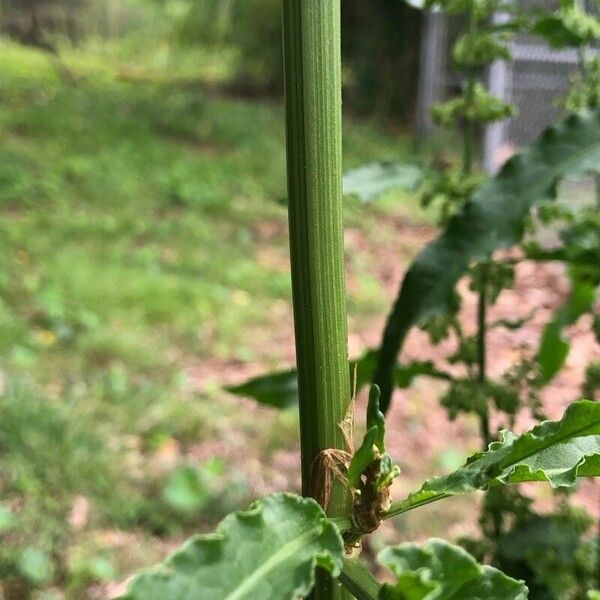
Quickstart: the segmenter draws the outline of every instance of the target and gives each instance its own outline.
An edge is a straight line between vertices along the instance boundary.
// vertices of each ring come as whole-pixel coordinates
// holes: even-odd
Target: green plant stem
[[[476,138],[475,123],[472,119],[466,118],[464,126],[463,155],[463,172],[465,176],[469,176],[472,171],[473,159],[476,143]],[[467,106],[471,106],[474,99],[475,87],[477,80],[476,74],[473,70],[469,70],[467,77],[467,87],[464,93]],[[469,22],[468,26],[470,34],[476,31],[478,22],[473,7],[469,15]]]
[[[587,67],[586,49],[582,47],[577,48],[578,54],[578,64],[579,68],[583,81],[589,84],[589,80],[590,76],[589,71]],[[593,176],[594,180],[596,200],[598,207],[600,207],[600,174],[596,173]]]
[[[583,82],[589,84],[590,75],[587,64],[587,47],[577,46],[578,66]],[[596,173],[593,175],[595,190],[596,202],[599,208],[600,206],[600,174]],[[582,10],[586,10],[584,4],[580,2],[578,4]],[[600,577],[599,579],[599,585],[600,583]]]
[[[478,302],[477,324],[478,328],[477,347],[478,371],[478,380],[482,388],[486,382],[487,374],[486,338],[487,330],[487,287],[488,267],[487,263],[480,264],[480,281],[481,289],[479,293]],[[480,430],[484,448],[485,450],[491,441],[487,403],[486,398],[486,405],[482,410],[480,417]]]
[[[486,295],[487,275],[487,267],[481,264],[481,288],[478,299],[478,311],[477,316],[478,330],[477,337],[478,380],[482,387],[486,380],[486,323],[487,301]],[[475,122],[467,118],[465,123],[463,145],[463,174],[468,177],[472,174],[476,141]],[[488,446],[490,438],[489,418],[486,399],[486,405],[479,414],[480,426],[480,432],[484,449]],[[468,103],[472,101],[476,80],[475,74],[470,72],[468,76],[466,95]],[[471,29],[477,27],[472,17],[471,22]]]
[[[351,509],[351,497],[346,488],[329,473],[332,484],[330,491],[323,483],[326,479],[319,458],[321,452],[328,449],[347,450],[353,431],[343,427],[350,403],[350,389],[348,361],[342,206],[341,101],[340,0],[284,0],[283,7],[286,107],[286,129],[290,238],[293,302],[298,376],[303,494],[317,496],[331,516],[347,516]],[[349,597],[339,584],[320,572],[313,598],[320,600]]]
[[[475,124],[472,119],[466,119],[464,125],[463,154],[463,175],[468,176],[471,174],[472,170],[474,154],[476,143],[476,137]],[[466,97],[468,103],[471,103],[473,99],[476,80],[474,73],[469,73],[467,82]]]
[[[577,49],[578,61],[578,65],[580,72],[583,81],[589,84],[589,74],[587,66],[586,48],[580,46]],[[600,207],[600,174],[594,173],[593,177],[595,190],[596,202],[599,209]],[[598,551],[596,561],[596,587],[600,590],[600,553]],[[600,518],[597,525],[597,537],[600,541]],[[581,9],[585,11],[585,3],[580,1],[576,3]]]

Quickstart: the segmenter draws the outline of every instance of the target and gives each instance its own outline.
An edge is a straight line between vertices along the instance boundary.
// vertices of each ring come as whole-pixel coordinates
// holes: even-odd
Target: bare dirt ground
[[[463,416],[451,422],[438,400],[444,388],[443,384],[420,377],[410,389],[397,391],[388,418],[389,451],[403,469],[394,491],[397,499],[418,487],[422,479],[456,468],[473,451],[479,449],[478,426],[474,419]],[[232,411],[240,413],[251,426],[201,441],[191,451],[199,460],[217,454],[244,473],[253,497],[279,490],[298,490],[300,485],[298,447],[294,421],[284,424],[284,440],[268,436],[276,423],[281,427],[282,416],[247,399],[230,397],[223,400]],[[533,310],[533,317],[518,331],[495,328],[489,335],[489,370],[492,377],[499,375],[525,353],[532,353],[536,348],[544,325],[568,294],[568,284],[562,264],[523,262],[518,265],[514,289],[504,291],[489,312],[489,319],[525,317]],[[436,233],[432,227],[411,224],[400,216],[383,222],[376,239],[370,238],[357,229],[347,229],[346,250],[348,266],[347,286],[351,297],[356,283],[352,265],[358,255],[378,281],[389,306],[394,298],[410,258]],[[469,500],[455,499],[421,509],[381,529],[372,543],[375,548],[383,542],[426,538],[433,535],[451,537],[476,533],[478,496],[471,496]],[[543,393],[544,407],[549,418],[558,418],[572,400],[579,398],[585,366],[590,360],[600,358],[600,350],[591,333],[589,317],[584,317],[567,331],[572,345],[565,367]],[[267,360],[248,363],[212,361],[191,365],[188,371],[190,384],[201,393],[220,385],[238,383],[273,366],[270,353]],[[291,310],[288,305],[274,308],[276,318],[270,320],[270,330],[259,334],[258,342],[275,345],[280,367],[293,365],[294,352]],[[378,346],[386,311],[366,318],[349,319],[349,348],[351,356],[358,356],[365,348]],[[437,346],[432,346],[427,335],[416,329],[409,335],[400,360],[432,360],[439,365],[448,367],[444,360],[454,347],[454,340],[446,340]],[[476,298],[462,281],[463,307],[460,316],[467,334],[475,332]],[[590,481],[583,484],[575,496],[575,502],[596,513],[600,495],[598,484]],[[534,492],[541,508],[552,505],[552,495],[547,486],[539,486]],[[273,255],[266,251],[259,254],[259,259],[274,262],[282,269],[288,269],[286,254]],[[516,422],[516,430],[521,431],[535,423],[525,411]],[[365,397],[363,392],[357,403],[357,423],[363,421]]]

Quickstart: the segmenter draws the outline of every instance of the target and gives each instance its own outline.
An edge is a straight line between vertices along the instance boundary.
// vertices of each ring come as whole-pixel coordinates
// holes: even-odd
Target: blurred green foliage
[[[236,72],[234,86],[239,90],[245,92],[263,92],[276,93],[282,91],[283,71],[283,63],[281,47],[281,3],[277,0],[200,0],[202,1],[185,2],[176,20],[173,32],[176,40],[186,46],[206,46],[221,49],[232,48],[235,53]]]
[[[151,47],[145,47],[145,54],[159,56],[164,61],[188,62],[191,76],[196,78],[211,70],[211,77],[230,90],[246,95],[277,95],[282,93],[281,8],[280,0],[33,0],[18,0],[5,9],[0,17],[0,29],[24,43],[64,55],[72,47],[110,47],[121,54],[139,50],[147,39],[153,39]],[[411,121],[415,107],[422,19],[420,12],[405,3],[394,0],[375,0],[371,2],[344,0],[341,5],[342,15],[345,106],[357,112]],[[198,60],[189,62],[190,52],[194,53]]]
[[[180,62],[165,61],[160,47],[142,54],[133,41],[64,50],[63,58],[75,80],[64,78],[48,55],[0,40],[0,243],[0,577],[7,597],[26,598],[37,590],[58,590],[59,597],[82,598],[89,585],[115,579],[158,559],[167,544],[200,522],[208,527],[252,493],[239,466],[197,457],[190,451],[221,435],[224,422],[255,440],[257,454],[282,444],[261,421],[254,423],[210,381],[201,394],[191,384],[186,370],[209,358],[218,361],[280,360],[281,348],[266,343],[268,328],[286,312],[290,290],[287,255],[282,107],[276,104],[242,101],[211,93],[212,66],[201,63],[198,73],[189,69],[201,54],[196,48],[182,53]],[[350,167],[375,156],[398,154],[398,143],[369,124],[351,123],[346,127],[345,160]],[[357,263],[353,305],[358,317],[383,303],[367,266]],[[349,200],[348,223],[376,234],[377,213]],[[282,414],[283,431],[296,432],[295,418]],[[286,433],[288,446],[296,439]]]
[[[398,117],[405,121],[411,118],[415,101],[419,51],[421,14],[404,3],[393,0],[378,0],[366,3],[354,0],[343,0],[342,5],[342,17],[345,102],[346,106],[362,113]],[[166,6],[179,6],[173,31],[175,40],[185,45],[213,46],[222,50],[231,49],[235,55],[233,88],[244,93],[280,93],[282,89],[281,22],[281,3],[277,0],[204,0],[191,2],[187,0],[162,0]]]

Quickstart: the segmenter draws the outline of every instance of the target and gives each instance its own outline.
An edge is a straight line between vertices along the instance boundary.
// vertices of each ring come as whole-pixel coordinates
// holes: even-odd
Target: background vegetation
[[[17,33],[15,22],[27,33],[29,2],[20,11],[4,10],[4,29],[15,34],[0,41],[0,238],[3,244],[0,259],[0,576],[6,597],[27,597],[27,587],[38,596],[83,598],[113,593],[95,583],[118,581],[141,565],[154,562],[192,527],[208,528],[224,514],[269,487],[283,487],[271,466],[257,463],[275,448],[296,446],[294,413],[248,420],[238,401],[220,389],[238,371],[247,373],[291,359],[290,289],[287,250],[282,106],[271,98],[279,61],[279,19],[273,19],[273,3],[262,3],[266,16],[251,23],[275,29],[276,43],[262,43],[243,17],[247,39],[231,44],[241,27],[198,45],[185,3],[115,3],[111,22],[110,5],[81,4],[69,38],[60,5],[39,13],[40,39]],[[375,156],[394,158],[406,150],[374,123],[352,121],[346,127],[345,164],[355,167]],[[357,322],[381,311],[384,307],[372,269],[375,258],[362,251],[353,255],[353,310]],[[380,223],[398,207],[374,209],[351,200],[346,219],[357,235],[356,248],[381,238]],[[239,94],[251,85],[268,96],[253,100]],[[273,433],[264,423],[281,420],[285,433]],[[253,445],[242,464],[237,458],[250,439]],[[245,51],[259,39],[256,56]]]

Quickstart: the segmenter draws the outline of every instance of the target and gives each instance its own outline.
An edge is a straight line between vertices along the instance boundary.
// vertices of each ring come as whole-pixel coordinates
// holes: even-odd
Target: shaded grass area
[[[184,376],[184,365],[205,360],[278,363],[282,354],[270,332],[287,309],[290,293],[287,252],[282,106],[209,95],[201,85],[180,82],[175,71],[133,81],[119,76],[126,67],[91,56],[68,59],[77,83],[62,80],[47,57],[3,42],[0,46],[0,458],[0,581],[25,596],[35,589],[53,589],[59,596],[80,597],[93,582],[116,579],[142,564],[150,564],[187,531],[207,527],[251,495],[244,471],[217,455],[195,456],[192,450],[197,441],[242,436],[267,452],[283,443],[280,437],[295,432],[295,419],[286,414],[268,416],[280,425],[272,436],[262,422],[250,423],[235,401],[216,389],[199,394]],[[346,124],[345,165],[406,155],[407,145],[367,124]],[[355,200],[347,201],[347,224],[369,240],[381,239],[380,223],[390,214],[415,214],[410,198],[396,195],[380,206],[362,206]],[[369,262],[351,255],[353,279],[349,302],[357,320],[387,309]]]

